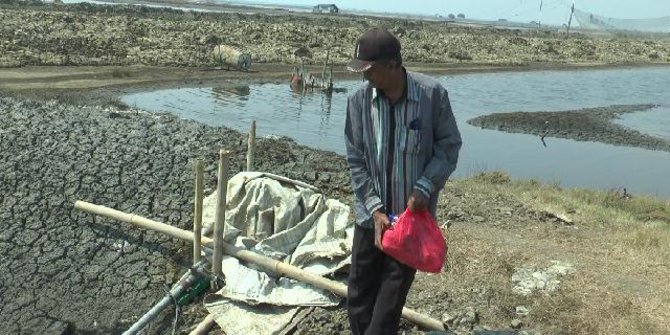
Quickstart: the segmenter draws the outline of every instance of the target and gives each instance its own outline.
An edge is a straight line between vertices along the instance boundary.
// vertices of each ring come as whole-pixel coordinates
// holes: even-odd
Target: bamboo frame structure
[[[225,223],[225,214],[228,174],[230,151],[221,150],[219,153],[219,164],[217,190],[217,198],[213,237],[214,235],[214,253],[212,261],[212,273],[215,277],[212,287],[218,288],[218,280],[215,278],[223,278],[222,268],[224,227]]]
[[[194,205],[194,216],[193,231],[194,235],[193,254],[193,265],[197,264],[201,258],[201,242],[202,228],[203,206],[204,171],[204,163],[201,159],[197,159],[195,166],[196,178],[195,184]]]
[[[223,253],[247,262],[259,265],[267,272],[279,276],[283,275],[287,277],[307,283],[319,288],[327,290],[341,297],[347,297],[347,286],[343,284],[306,271],[295,266],[257,254],[251,251],[223,243]],[[76,201],[74,207],[76,209],[124,222],[143,228],[157,231],[182,240],[194,242],[195,238],[192,232],[175,227],[136,215],[122,212],[111,208],[82,201]],[[446,330],[444,324],[440,321],[407,308],[403,308],[402,317],[426,329],[444,331]],[[201,241],[205,244],[213,244],[213,238],[203,237]]]
[[[214,326],[215,322],[214,316],[212,314],[208,314],[197,326],[197,327],[190,332],[189,335],[204,335],[208,334],[210,329]]]
[[[255,150],[256,127],[256,122],[257,121],[253,120],[249,131],[248,138],[247,162],[246,171],[251,171],[253,170]]]

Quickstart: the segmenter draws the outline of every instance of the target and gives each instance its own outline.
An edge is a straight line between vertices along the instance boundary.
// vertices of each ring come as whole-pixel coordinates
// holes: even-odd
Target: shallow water
[[[439,77],[440,81],[448,88],[452,104],[464,141],[456,176],[461,177],[482,171],[505,170],[514,178],[534,178],[567,186],[593,187],[606,189],[626,187],[628,191],[670,197],[670,153],[597,143],[551,138],[546,139],[548,147],[544,147],[537,136],[505,133],[481,129],[468,125],[465,121],[477,116],[497,112],[526,111],[555,111],[622,104],[657,104],[658,108],[645,112],[626,114],[617,123],[670,140],[670,67],[659,67],[581,71],[550,71],[456,75]],[[339,81],[336,86],[348,89],[349,93],[334,93],[331,98],[322,94],[296,95],[284,84],[268,84],[230,88],[191,88],[153,91],[124,96],[122,100],[127,104],[154,111],[166,111],[211,125],[222,125],[246,132],[252,120],[257,120],[259,136],[274,134],[291,137],[300,143],[316,148],[344,153],[343,128],[347,95],[360,85],[361,81]]]
[[[660,106],[651,110],[643,112],[625,114],[615,123],[642,131],[653,136],[665,139],[670,141],[670,109],[666,106]]]

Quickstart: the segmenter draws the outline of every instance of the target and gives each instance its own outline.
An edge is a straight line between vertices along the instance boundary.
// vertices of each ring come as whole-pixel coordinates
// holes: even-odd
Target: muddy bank
[[[670,151],[670,142],[666,140],[642,133],[636,130],[624,127],[613,122],[622,114],[634,112],[643,112],[654,107],[654,105],[619,105],[613,106],[554,112],[525,112],[495,113],[471,119],[466,122],[472,125],[486,129],[490,129],[513,133],[522,133],[548,137],[566,138],[581,141],[601,142],[616,145],[638,147],[655,150]]]
[[[29,65],[146,65],[169,66],[214,66],[210,51],[218,44],[228,44],[250,52],[255,63],[310,64],[323,64],[327,56],[337,64],[344,64],[350,57],[355,40],[367,27],[383,25],[392,30],[402,41],[405,60],[409,62],[510,65],[525,65],[531,63],[584,63],[613,64],[670,63],[670,43],[667,39],[611,38],[595,38],[579,35],[566,39],[564,34],[552,31],[541,32],[488,28],[465,27],[447,23],[385,18],[299,14],[275,15],[259,14],[187,12],[177,10],[130,6],[98,6],[85,3],[66,5],[28,5],[6,1],[0,14],[0,66],[9,67]]]
[[[115,334],[123,331],[163,296],[163,287],[172,285],[190,263],[190,246],[155,233],[145,232],[73,210],[75,200],[81,199],[156,219],[183,228],[190,228],[192,223],[193,159],[206,159],[206,185],[211,191],[215,186],[215,163],[218,150],[223,147],[233,151],[232,173],[238,172],[245,164],[246,141],[244,135],[228,129],[210,127],[167,115],[150,114],[137,111],[121,111],[89,106],[70,106],[52,102],[42,103],[0,97],[0,221],[0,268],[6,269],[0,273],[0,328],[8,334]],[[270,171],[310,182],[321,187],[328,196],[349,200],[349,178],[344,160],[339,156],[302,147],[287,139],[260,139],[258,143],[258,170]],[[167,312],[152,327],[152,334],[170,333],[173,313]],[[180,328],[184,333],[188,328],[182,320]]]

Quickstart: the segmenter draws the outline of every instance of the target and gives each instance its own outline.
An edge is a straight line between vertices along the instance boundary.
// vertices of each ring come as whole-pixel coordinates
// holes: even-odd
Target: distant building
[[[338,7],[334,4],[320,4],[313,7],[313,13],[328,13],[332,14],[339,13],[339,11]]]

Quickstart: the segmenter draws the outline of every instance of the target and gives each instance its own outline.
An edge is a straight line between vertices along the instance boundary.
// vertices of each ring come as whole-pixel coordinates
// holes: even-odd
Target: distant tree
[[[461,19],[465,19],[465,14],[461,13],[460,13],[456,16]]]
[[[456,17],[453,13],[449,13],[451,14],[448,14],[448,18],[451,19],[455,19]]]

